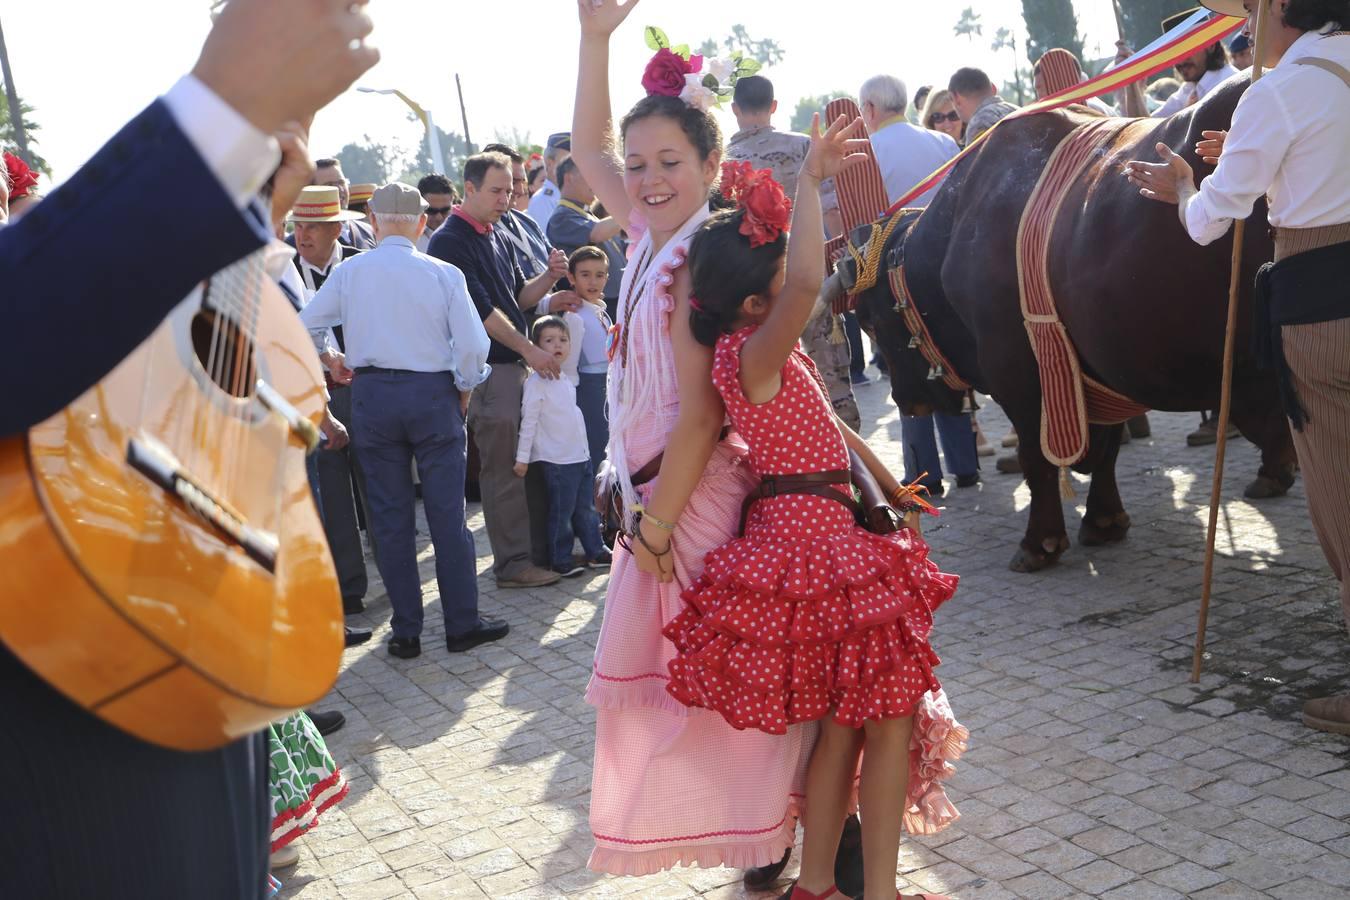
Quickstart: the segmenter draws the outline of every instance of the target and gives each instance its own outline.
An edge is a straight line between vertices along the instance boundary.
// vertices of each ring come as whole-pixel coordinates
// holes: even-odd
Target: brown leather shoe
[[[530,565],[513,576],[507,577],[498,577],[497,584],[499,588],[526,588],[547,586],[560,581],[560,576],[553,571]]]
[[[1307,700],[1303,707],[1303,720],[1308,727],[1322,731],[1344,735],[1350,735],[1350,693]]]

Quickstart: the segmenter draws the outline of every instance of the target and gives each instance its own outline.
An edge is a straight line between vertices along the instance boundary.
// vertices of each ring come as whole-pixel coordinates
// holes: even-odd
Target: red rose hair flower
[[[37,175],[16,155],[7,151],[3,154],[9,186],[9,196],[11,201],[28,196],[29,190],[37,185],[39,180]]]
[[[720,188],[722,195],[728,200],[735,203],[743,212],[743,220],[739,230],[741,234],[748,237],[752,249],[772,242],[790,229],[792,203],[769,169],[755,170],[748,161],[730,161],[723,163]]]
[[[686,75],[698,72],[702,65],[702,56],[694,56],[687,60],[683,57],[667,48],[660,48],[649,62],[642,78],[642,84],[648,95],[662,95],[679,97],[686,85]]]

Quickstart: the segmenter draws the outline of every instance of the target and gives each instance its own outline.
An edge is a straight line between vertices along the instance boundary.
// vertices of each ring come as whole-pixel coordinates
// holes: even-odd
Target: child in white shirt
[[[542,467],[549,495],[548,529],[552,569],[567,578],[581,574],[586,568],[575,563],[573,555],[574,538],[581,540],[587,567],[607,568],[612,556],[602,541],[599,520],[593,504],[593,472],[583,415],[577,404],[578,367],[584,330],[583,318],[574,312],[561,317],[549,315],[536,320],[531,331],[532,342],[558,359],[564,375],[560,379],[545,379],[533,372],[524,385],[515,475],[524,477],[531,463]]]

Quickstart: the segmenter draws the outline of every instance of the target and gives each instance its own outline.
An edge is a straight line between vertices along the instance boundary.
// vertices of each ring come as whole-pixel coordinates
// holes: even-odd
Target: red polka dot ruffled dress
[[[686,705],[716,710],[734,727],[782,734],[790,724],[832,716],[838,724],[859,728],[866,720],[915,716],[911,795],[916,806],[906,820],[910,831],[932,831],[956,816],[937,784],[963,749],[967,731],[954,721],[933,669],[940,661],[928,643],[933,611],[954,594],[958,577],[940,572],[928,558],[928,545],[912,529],[879,536],[857,526],[849,507],[824,497],[791,493],[754,502],[744,535],[707,554],[703,575],[681,595],[687,607],[663,629],[678,651],[670,665],[669,693]],[[771,401],[756,406],[745,397],[739,382],[740,350],[755,329],[750,326],[718,340],[712,376],[736,430],[749,446],[751,468],[757,476],[792,475],[849,469],[849,456],[823,384],[808,356],[795,349],[783,368],[781,389]]]

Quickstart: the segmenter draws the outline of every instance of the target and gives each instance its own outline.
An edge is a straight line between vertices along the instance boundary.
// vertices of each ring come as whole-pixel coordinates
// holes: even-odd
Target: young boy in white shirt
[[[602,540],[599,519],[594,507],[593,492],[594,471],[591,462],[584,418],[577,404],[578,365],[585,327],[581,315],[567,312],[563,317],[549,315],[536,320],[531,331],[532,342],[559,361],[564,377],[553,381],[532,373],[525,382],[522,401],[522,415],[514,473],[523,478],[531,464],[542,466],[549,496],[548,529],[552,568],[565,578],[579,575],[587,568],[606,568],[612,557]],[[580,539],[587,566],[577,565],[573,556],[574,539]]]

